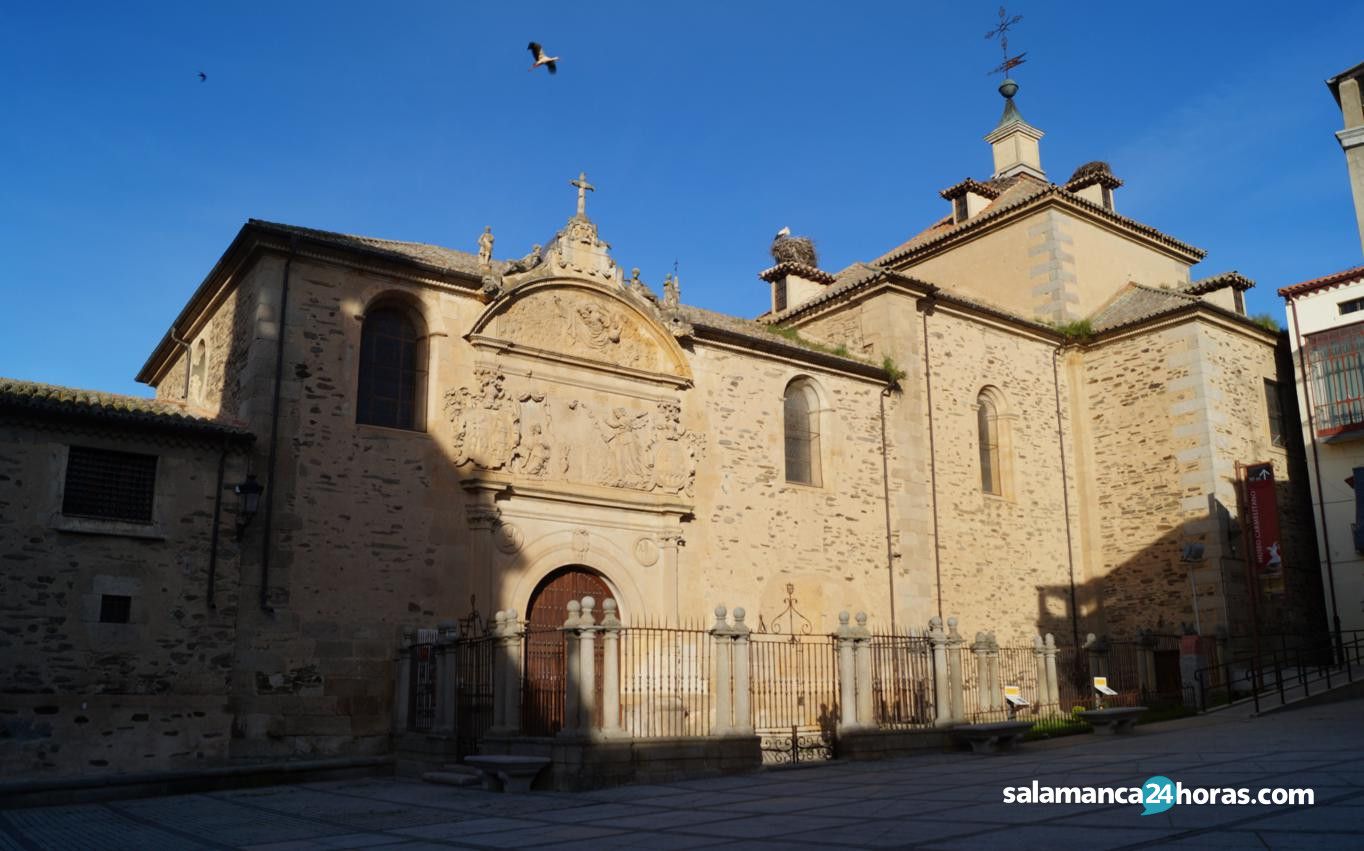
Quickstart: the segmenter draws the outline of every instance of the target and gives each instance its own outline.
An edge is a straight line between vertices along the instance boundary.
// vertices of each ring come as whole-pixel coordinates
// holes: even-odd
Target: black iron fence
[[[619,641],[621,698],[619,723],[630,736],[652,738],[710,735],[714,722],[712,638],[708,631],[697,628],[636,627],[621,631]]]
[[[779,764],[830,758],[839,709],[839,687],[836,643],[831,636],[814,635],[752,634],[749,650],[753,725],[760,738],[764,763]]]
[[[935,697],[932,650],[927,638],[912,636],[872,635],[869,643],[872,663],[873,714],[876,726],[882,729],[908,729],[933,727],[935,717]]]

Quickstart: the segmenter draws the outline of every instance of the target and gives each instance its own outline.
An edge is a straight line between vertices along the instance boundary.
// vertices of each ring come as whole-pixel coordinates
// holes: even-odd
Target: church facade
[[[838,610],[866,611],[873,631],[903,633],[940,614],[1019,646],[1043,632],[1077,644],[1089,632],[1133,640],[1143,631],[1249,632],[1249,587],[1238,497],[1238,463],[1269,462],[1275,475],[1287,580],[1259,606],[1265,630],[1317,629],[1321,602],[1301,451],[1281,336],[1246,317],[1242,294],[1253,283],[1234,272],[1195,277],[1202,251],[1115,211],[1116,178],[1104,163],[1088,163],[1063,184],[1049,182],[1040,162],[1040,131],[1023,121],[1010,97],[991,143],[994,174],[944,189],[945,218],[872,260],[829,273],[796,237],[773,244],[772,310],[752,321],[686,305],[673,278],[657,292],[618,265],[588,214],[582,176],[576,211],[545,246],[515,261],[494,259],[490,233],[475,253],[250,220],[191,297],[137,377],[155,389],[149,418],[188,422],[207,443],[190,475],[162,462],[150,476],[156,541],[128,545],[129,526],[65,531],[61,488],[38,500],[9,474],[3,545],[37,552],[5,568],[8,589],[25,588],[22,609],[5,609],[2,676],[23,670],[22,688],[4,698],[16,776],[179,767],[205,759],[202,748],[149,750],[158,710],[127,709],[154,694],[163,713],[190,691],[203,698],[191,735],[216,734],[208,759],[384,753],[391,747],[393,658],[400,631],[459,619],[472,627],[509,608],[536,625],[561,623],[563,589],[600,588],[614,597],[625,623],[697,623],[714,605],[743,606],[759,630],[795,604],[816,633],[833,631]],[[0,411],[34,435],[6,447],[13,464],[72,488],[65,464],[85,446],[81,405],[68,399],[38,422],[7,401]],[[68,629],[116,585],[132,615],[115,629]],[[79,756],[108,734],[123,744],[97,766]],[[146,435],[135,422],[120,439],[147,456]],[[146,678],[101,675],[101,670],[151,664]],[[210,546],[216,602],[202,599]],[[134,662],[145,647],[164,648],[165,663]],[[186,621],[212,633],[184,648]],[[248,481],[264,486],[257,505],[238,493]],[[61,673],[73,658],[88,672],[75,680]],[[152,581],[147,552],[167,561]],[[37,392],[16,382],[6,399]]]

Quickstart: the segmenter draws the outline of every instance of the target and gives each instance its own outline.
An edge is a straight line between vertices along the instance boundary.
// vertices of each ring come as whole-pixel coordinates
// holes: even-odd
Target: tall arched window
[[[995,402],[986,391],[981,391],[977,401],[977,420],[982,492],[1002,496],[1002,477],[999,426],[999,412]]]
[[[364,317],[361,342],[357,402],[357,422],[367,424],[420,431],[424,429],[426,372],[426,342],[424,328],[414,312],[401,305],[386,304],[370,309]]]
[[[819,416],[820,412],[819,397],[809,379],[797,379],[787,386],[784,401],[784,427],[786,474],[786,481],[819,486],[821,481]]]

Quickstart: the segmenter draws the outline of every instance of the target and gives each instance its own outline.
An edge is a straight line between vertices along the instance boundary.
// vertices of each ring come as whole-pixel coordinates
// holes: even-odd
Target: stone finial
[[[943,626],[942,618],[935,616],[930,618],[929,625],[929,630],[934,631],[941,630]]]
[[[575,600],[570,600],[566,606],[568,615],[564,625],[565,628],[572,628],[578,626],[580,617],[579,616],[581,606],[579,602]]]
[[[596,602],[594,598],[590,596],[585,596],[581,602],[581,610],[580,625],[587,627],[595,626],[595,619],[593,613]]]
[[[849,625],[850,621],[850,615],[848,611],[844,610],[838,613],[838,619],[841,627],[845,627]]]
[[[720,630],[727,627],[727,622],[726,620],[728,612],[724,604],[715,606],[714,613],[716,620],[713,629]]]
[[[617,611],[618,607],[616,602],[613,598],[608,598],[602,602],[603,615],[601,625],[608,628],[617,628],[621,626],[621,622],[617,616]]]
[[[510,609],[505,612],[505,628],[510,633],[515,633],[519,626],[519,617],[516,609]]]
[[[864,611],[858,611],[855,617],[855,620],[858,626],[864,628],[866,627],[868,620],[868,614]]]
[[[954,616],[952,616],[947,619],[948,632],[949,638],[960,641],[963,640],[958,631],[958,619]]]
[[[1056,644],[1055,639],[1053,634],[1047,633],[1045,637],[1045,644],[1046,648],[1051,649],[1056,649]]]
[[[745,609],[741,607],[736,607],[733,611],[734,624],[732,628],[735,633],[742,636],[746,636],[751,631],[744,622],[746,615]]]
[[[680,302],[680,279],[670,273],[665,278],[663,283],[664,297],[664,306],[668,308],[675,308],[679,306]]]
[[[1041,651],[1044,647],[1044,642],[1041,636],[1035,634],[1033,637],[1033,646],[1035,651]]]
[[[494,613],[493,620],[492,634],[495,636],[501,635],[504,631],[506,619],[506,612],[502,610],[498,610]]]

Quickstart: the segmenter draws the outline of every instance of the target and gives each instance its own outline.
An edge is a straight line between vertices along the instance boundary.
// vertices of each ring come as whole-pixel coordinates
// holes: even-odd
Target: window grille
[[[371,310],[365,317],[362,334],[357,405],[357,422],[388,427],[419,431],[425,429],[424,416],[426,373],[426,355],[424,339],[406,310],[394,307]]]
[[[69,448],[63,498],[62,514],[69,516],[113,520],[141,524],[151,524],[157,461],[157,456],[75,446]]]
[[[1270,435],[1272,445],[1276,447],[1285,447],[1285,427],[1282,402],[1281,387],[1277,382],[1266,379],[1264,385]]]
[[[807,383],[799,382],[789,386],[784,400],[784,422],[786,477],[787,481],[818,486],[821,482],[819,431],[818,423],[819,411],[818,398],[814,390]]]
[[[1329,436],[1344,432],[1364,429],[1364,322],[1308,335],[1306,350],[1316,431],[1319,436]]]
[[[131,597],[126,595],[101,595],[100,623],[130,623]]]

